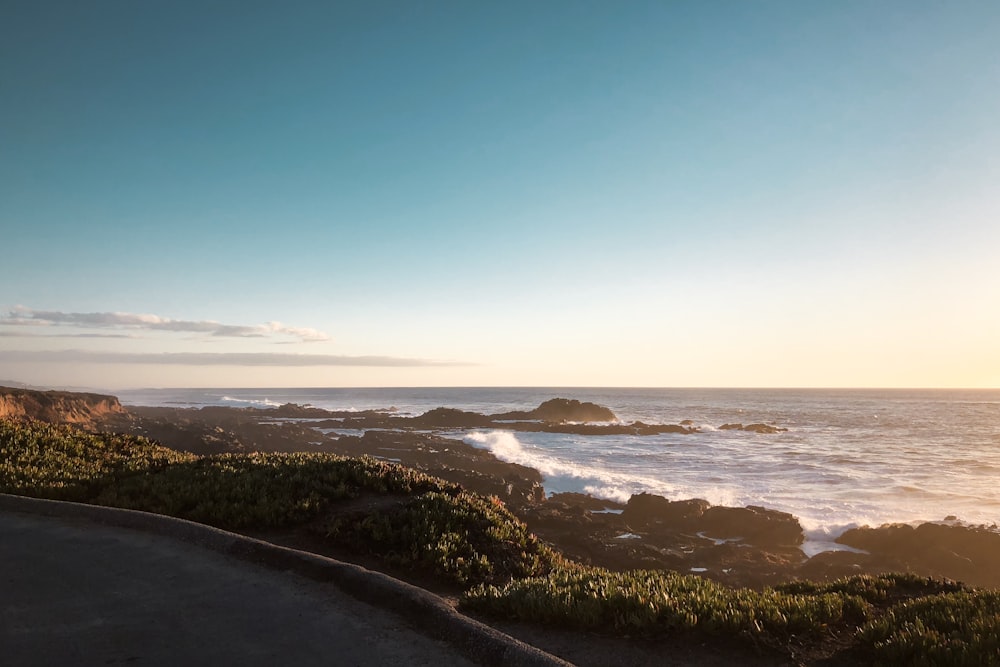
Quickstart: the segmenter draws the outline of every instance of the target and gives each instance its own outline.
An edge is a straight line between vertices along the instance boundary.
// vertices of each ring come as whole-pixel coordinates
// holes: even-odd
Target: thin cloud
[[[4,331],[0,331],[0,337],[21,338],[79,338],[102,339],[133,339],[137,337],[129,334],[103,333],[51,333],[41,334]]]
[[[326,333],[312,328],[287,326],[275,320],[259,325],[240,325],[226,324],[209,320],[195,321],[171,319],[152,314],[141,314],[113,312],[78,313],[55,311],[44,311],[17,306],[4,316],[0,316],[0,325],[33,327],[64,326],[98,329],[121,329],[197,333],[220,337],[251,338],[265,338],[279,336],[290,336],[302,342],[318,342],[331,340]]]
[[[462,362],[430,360],[411,358],[371,355],[361,356],[279,353],[138,353],[104,352],[80,350],[61,350],[57,351],[0,351],[0,361],[43,363],[94,363],[208,366],[246,366],[305,367],[328,366],[380,367],[455,367],[472,365]]]

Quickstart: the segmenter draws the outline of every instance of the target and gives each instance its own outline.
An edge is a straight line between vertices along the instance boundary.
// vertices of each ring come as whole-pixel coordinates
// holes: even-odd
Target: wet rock
[[[787,432],[788,428],[778,427],[762,423],[755,423],[743,427],[743,430],[763,434],[770,434],[783,432]]]
[[[644,493],[631,496],[622,516],[628,525],[647,530],[701,534],[713,540],[730,540],[765,547],[784,547],[800,545],[804,539],[801,526],[792,514],[750,505],[744,508],[713,506],[701,499],[671,501],[657,495]]]
[[[866,527],[849,530],[838,538],[837,542],[869,552],[882,568],[911,572],[924,576],[945,577],[959,580],[972,585],[996,587],[1000,585],[1000,533],[989,528],[933,523],[923,523],[916,527],[903,524],[890,524],[876,528]]]
[[[741,541],[760,546],[793,546],[801,544],[804,540],[802,529],[797,518],[791,514],[757,506],[749,506],[742,508],[714,506],[705,510],[700,519],[699,524],[703,532],[714,538],[741,538]]]
[[[672,501],[654,494],[643,493],[631,496],[625,507],[622,517],[628,524],[640,527],[665,524],[679,530],[692,527],[710,506],[707,500],[699,499],[693,499],[677,501]]]
[[[709,546],[698,546],[685,560],[691,567],[704,568],[703,575],[732,585],[751,586],[772,585],[788,579],[789,573],[797,568],[806,559],[801,551],[793,547],[751,548],[744,544],[725,543]]]
[[[683,425],[659,424],[648,425],[641,422],[635,422],[632,426],[636,435],[656,435],[669,433],[688,434],[697,432],[699,429]]]

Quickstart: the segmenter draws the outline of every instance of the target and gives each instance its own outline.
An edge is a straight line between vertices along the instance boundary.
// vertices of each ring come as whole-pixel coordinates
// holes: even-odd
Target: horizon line
[[[78,385],[49,385],[45,386],[11,380],[0,381],[0,387],[42,390],[72,391],[77,390],[123,391],[210,390],[296,390],[329,389],[358,390],[383,389],[389,390],[400,389],[412,390],[427,389],[494,389],[527,390],[549,389],[570,390],[751,390],[824,391],[838,390],[853,391],[993,391],[1000,390],[1000,386],[983,387],[965,386],[858,386],[836,385],[822,386],[760,385],[730,385],[726,386],[712,385],[559,385],[555,384],[519,385],[490,384],[478,385],[346,385],[255,386],[215,385],[183,386],[146,386],[98,387]]]

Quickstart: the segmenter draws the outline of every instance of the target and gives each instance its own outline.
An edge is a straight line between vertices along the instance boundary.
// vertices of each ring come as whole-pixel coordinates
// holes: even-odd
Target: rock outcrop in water
[[[492,418],[478,413],[450,408],[441,407],[429,411],[417,417],[411,418],[410,422],[418,427],[435,428],[489,428],[494,426]]]
[[[443,407],[436,408],[416,417],[400,416],[377,411],[366,413],[328,413],[330,419],[314,423],[316,427],[356,430],[371,429],[415,430],[492,428],[522,432],[541,432],[586,435],[638,435],[645,436],[669,433],[686,434],[698,432],[693,425],[631,423],[621,424],[612,410],[597,404],[562,398],[555,398],[544,402],[531,411],[514,411],[489,415]]]
[[[55,423],[68,423],[91,427],[112,415],[121,414],[124,410],[116,397],[103,394],[59,391],[40,391],[18,388],[0,387],[0,417],[8,417],[18,419],[32,419]]]
[[[589,402],[582,402],[574,399],[554,398],[544,402],[531,411],[517,411],[492,415],[494,420],[536,420],[556,423],[577,422],[614,422],[619,421],[613,411],[606,407]]]

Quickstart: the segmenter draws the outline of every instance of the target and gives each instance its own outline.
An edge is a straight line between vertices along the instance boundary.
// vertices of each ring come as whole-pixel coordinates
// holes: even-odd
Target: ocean
[[[492,451],[499,458],[537,468],[544,476],[547,492],[577,491],[624,502],[633,493],[652,492],[672,499],[703,498],[714,504],[734,506],[760,505],[797,515],[810,541],[825,544],[851,526],[953,520],[976,525],[1000,523],[1000,390],[603,389],[599,388],[456,388],[314,389],[149,389],[117,392],[123,404],[198,407],[207,405],[266,406],[292,402],[340,411],[395,407],[402,415],[416,415],[441,406],[486,413],[531,409],[547,399],[565,396],[610,407],[622,421],[672,424],[691,419],[701,432],[652,436],[589,436],[485,430],[445,433]],[[766,434],[718,429],[719,425],[735,422],[746,424],[762,422],[789,429],[784,433]]]

